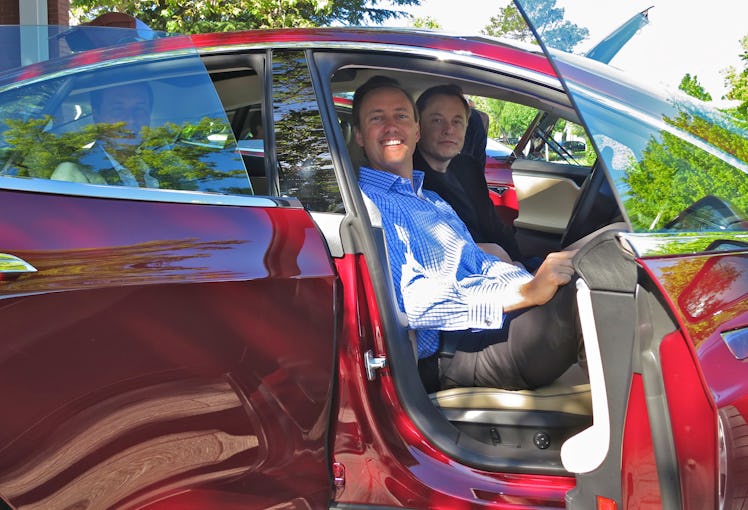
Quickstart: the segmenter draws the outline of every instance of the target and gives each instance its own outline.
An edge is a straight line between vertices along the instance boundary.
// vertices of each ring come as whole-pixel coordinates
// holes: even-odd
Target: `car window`
[[[489,116],[488,133],[492,148],[487,147],[488,156],[497,159],[513,154],[518,157],[583,166],[592,166],[596,157],[591,145],[588,150],[588,139],[583,127],[571,121],[550,115],[535,108],[517,102],[487,97],[471,96],[470,98],[477,109]],[[498,146],[494,141],[504,145]],[[505,147],[509,147],[508,154]]]
[[[263,77],[262,73],[258,73],[255,69],[264,69],[265,57],[263,53],[237,56],[228,66],[220,55],[216,65],[209,57],[204,61],[211,71],[211,78],[220,98],[233,134],[237,141],[237,150],[241,157],[248,174],[255,195],[269,195],[264,139],[265,135],[264,126],[266,122],[263,117],[264,102]]]
[[[172,58],[162,58],[110,60],[95,66],[82,66],[69,71],[65,59],[47,61],[44,77],[0,86],[0,175],[21,178],[39,178],[101,185],[143,187],[176,190],[193,190],[229,194],[252,194],[252,190],[229,123],[211,82],[198,56],[182,55]]]
[[[343,212],[343,205],[323,124],[305,55],[299,51],[274,51],[272,62],[273,84],[273,128],[277,153],[280,194],[298,198],[307,209],[318,212]]]
[[[667,253],[671,250],[697,251],[730,244],[711,242],[724,239],[726,233],[748,230],[748,132],[737,118],[709,103],[689,96],[671,87],[655,86],[645,70],[631,64],[626,73],[564,52],[550,51],[549,55],[571,96],[609,173],[633,230],[640,233],[653,232],[667,234],[700,233],[693,244],[666,244],[653,248],[653,252]],[[520,0],[520,4],[536,25],[542,21],[542,13],[535,0]],[[641,57],[632,61],[646,63],[651,47],[646,44],[631,44],[629,49]],[[552,43],[543,36],[545,44]]]

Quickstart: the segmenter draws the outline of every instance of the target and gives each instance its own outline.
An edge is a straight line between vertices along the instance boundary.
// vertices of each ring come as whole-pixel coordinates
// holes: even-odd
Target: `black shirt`
[[[425,173],[423,188],[434,191],[450,205],[465,224],[476,243],[495,243],[504,248],[513,260],[524,261],[518,247],[512,227],[502,222],[490,197],[483,170],[478,162],[470,156],[460,154],[451,160],[446,172],[442,173],[432,169],[425,160],[417,147],[414,156],[414,168]]]

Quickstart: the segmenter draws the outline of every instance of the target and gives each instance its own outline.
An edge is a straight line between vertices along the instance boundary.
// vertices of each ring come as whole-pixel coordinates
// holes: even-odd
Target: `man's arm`
[[[61,162],[53,172],[50,177],[51,180],[59,180],[71,182],[99,184],[107,184],[105,180],[100,174],[91,171],[73,162]]]
[[[508,292],[503,302],[504,312],[545,304],[553,297],[560,286],[568,284],[574,275],[572,260],[578,250],[550,253],[536,272],[532,280],[518,286],[514,292]]]
[[[513,263],[509,255],[502,247],[497,244],[493,243],[476,243],[478,247],[486,253],[494,256],[507,263]]]

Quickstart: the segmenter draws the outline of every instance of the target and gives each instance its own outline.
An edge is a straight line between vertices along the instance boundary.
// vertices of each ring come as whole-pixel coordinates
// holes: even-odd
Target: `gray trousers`
[[[549,384],[558,378],[573,364],[578,361],[581,344],[581,332],[576,305],[575,286],[574,281],[559,288],[549,303],[509,314],[503,328],[498,330],[479,330],[441,331],[441,350],[430,357],[419,360],[419,373],[428,393],[441,389],[476,386],[502,388],[511,390],[532,389]]]

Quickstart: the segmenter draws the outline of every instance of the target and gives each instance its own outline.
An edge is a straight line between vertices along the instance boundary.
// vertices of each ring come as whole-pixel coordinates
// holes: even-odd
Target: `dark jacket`
[[[513,260],[524,261],[517,244],[512,227],[502,222],[490,197],[483,170],[472,157],[461,154],[452,159],[446,172],[442,173],[432,169],[425,160],[417,147],[414,156],[414,168],[423,171],[425,175],[423,187],[433,191],[450,204],[466,225],[476,243],[495,243],[504,248]]]

